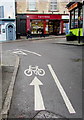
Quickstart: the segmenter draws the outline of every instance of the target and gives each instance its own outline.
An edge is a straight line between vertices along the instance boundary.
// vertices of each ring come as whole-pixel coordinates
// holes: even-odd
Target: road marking
[[[43,55],[38,54],[38,53],[27,50],[21,49],[14,49],[12,50],[7,50],[10,51],[15,51],[13,52],[21,51],[26,52],[39,56],[39,57]],[[25,52],[25,54],[26,54],[26,53]]]
[[[47,65],[51,73],[53,78],[54,78],[56,84],[62,96],[66,106],[69,112],[72,114],[76,113],[76,112],[73,107],[71,103],[64,90],[57,77],[51,65],[49,64]]]
[[[19,50],[12,53],[17,54],[27,55],[27,54],[20,50]]]
[[[35,106],[34,107],[35,111],[40,110],[45,110],[45,108],[43,100],[40,89],[40,87],[38,86],[43,85],[43,84],[36,76],[31,83],[30,84],[30,85],[34,85],[34,93],[35,97],[34,98],[35,102]]]
[[[42,56],[41,55],[35,52],[30,51],[22,49],[20,50],[33,54],[38,56]]]
[[[41,69],[37,66],[35,66],[29,65],[29,68],[24,71],[24,74],[27,76],[32,76],[33,72],[35,75],[44,76],[45,75],[45,71],[42,69]]]

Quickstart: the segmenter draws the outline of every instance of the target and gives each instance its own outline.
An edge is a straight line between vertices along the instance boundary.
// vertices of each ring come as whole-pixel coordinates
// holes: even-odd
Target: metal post
[[[80,43],[80,15],[78,18],[79,23],[79,27],[78,38],[78,43]]]
[[[83,2],[83,37],[84,35],[84,0]]]
[[[80,43],[80,26],[79,27],[79,32],[78,39],[78,43]],[[80,24],[80,20],[79,23]]]

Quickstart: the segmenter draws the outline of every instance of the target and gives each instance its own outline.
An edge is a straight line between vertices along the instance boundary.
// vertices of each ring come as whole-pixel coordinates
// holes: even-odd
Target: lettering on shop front
[[[38,16],[38,18],[50,18],[50,16]]]

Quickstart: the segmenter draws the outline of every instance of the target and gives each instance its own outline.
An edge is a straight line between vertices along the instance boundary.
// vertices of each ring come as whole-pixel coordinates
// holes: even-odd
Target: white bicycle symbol
[[[32,76],[32,73],[36,74],[34,75],[44,76],[45,75],[45,71],[43,69],[39,69],[38,66],[33,67],[33,66],[30,65],[28,70],[27,68],[24,72],[25,75],[28,76]]]

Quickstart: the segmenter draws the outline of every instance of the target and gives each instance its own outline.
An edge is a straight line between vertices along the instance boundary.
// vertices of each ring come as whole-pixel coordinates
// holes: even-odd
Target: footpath
[[[5,42],[5,41],[4,42],[0,42],[0,43],[22,42],[22,41],[38,41],[39,40],[40,41],[40,40],[51,40],[54,39],[56,44],[64,44],[64,45],[77,45],[78,46],[84,45],[84,42],[82,42],[82,40],[80,41],[80,43],[78,43],[78,40],[75,40],[73,41],[71,40],[71,41],[68,41],[66,40],[66,36],[64,35],[55,36],[55,35],[49,35],[49,36],[45,36],[45,37],[32,37],[32,38],[28,38],[27,40],[26,36],[20,36],[20,39],[17,39],[13,41],[7,41]],[[84,40],[83,40],[84,41]]]
[[[7,118],[7,117],[9,110],[11,102],[13,91],[14,85],[18,70],[20,62],[20,60],[18,56],[14,54],[7,52],[1,52],[0,55],[1,58],[0,59],[1,60],[0,63],[0,92],[1,90],[0,95],[1,93],[0,98],[0,120],[3,118]],[[56,44],[60,44],[71,45],[81,46],[84,45],[84,43],[82,42],[78,43],[78,41],[66,41],[65,35],[61,35],[63,36],[50,36],[43,38],[45,37],[38,37],[26,39],[26,37],[21,37],[21,38],[14,41],[12,41],[0,42],[1,44],[14,42],[29,41],[46,40],[50,40],[54,39]]]
[[[3,118],[6,118],[10,107],[12,96],[14,85],[15,81],[19,66],[19,57],[17,55],[7,52],[1,52],[0,55],[1,59],[0,57],[1,61],[0,66],[0,84],[1,82],[0,91],[1,96],[0,99],[0,120]]]

